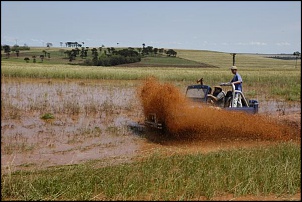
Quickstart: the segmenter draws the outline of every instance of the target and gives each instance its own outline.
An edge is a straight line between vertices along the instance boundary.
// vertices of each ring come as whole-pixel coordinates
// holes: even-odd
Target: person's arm
[[[230,82],[234,84],[238,84],[242,83],[242,79],[240,75],[238,74],[235,76],[237,77],[237,81],[232,82]]]
[[[236,81],[231,83],[235,84],[239,84],[243,82],[241,81]]]
[[[207,96],[215,100],[216,102],[218,99],[216,97],[210,94]]]

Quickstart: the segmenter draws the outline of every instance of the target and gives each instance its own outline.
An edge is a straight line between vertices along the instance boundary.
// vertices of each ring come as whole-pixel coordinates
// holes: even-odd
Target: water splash
[[[247,114],[243,112],[236,112],[219,109],[200,104],[199,107],[194,107],[192,102],[186,98],[184,94],[176,87],[170,83],[161,83],[152,77],[145,80],[142,86],[138,87],[138,95],[142,104],[145,117],[150,113],[155,113],[160,123],[164,123],[166,131],[168,134],[178,139],[214,139],[219,138],[234,139],[239,138],[239,139],[288,140],[292,139],[294,137],[294,133],[289,126],[278,124],[274,119],[257,114],[255,115]]]

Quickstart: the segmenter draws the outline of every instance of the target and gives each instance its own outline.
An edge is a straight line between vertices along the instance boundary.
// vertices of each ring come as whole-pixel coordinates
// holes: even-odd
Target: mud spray
[[[234,112],[210,107],[207,105],[201,105],[201,107],[193,107],[193,105],[177,87],[169,83],[160,83],[154,78],[148,78],[138,90],[138,94],[143,107],[145,117],[150,113],[156,113],[159,121],[165,125],[166,133],[178,139],[215,139],[219,138],[234,139],[241,138],[239,139],[284,140],[289,140],[293,138],[294,134],[290,126],[278,124],[276,121],[264,116],[247,114],[243,112]]]

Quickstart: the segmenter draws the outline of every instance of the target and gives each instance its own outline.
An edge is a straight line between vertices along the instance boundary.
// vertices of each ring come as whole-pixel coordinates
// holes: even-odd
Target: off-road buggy
[[[223,100],[223,105],[218,108],[221,109],[233,111],[238,111],[245,112],[250,114],[254,114],[258,113],[258,108],[259,104],[257,100],[252,99],[248,101],[243,93],[243,92],[236,90],[234,84],[227,82],[229,83],[221,83],[220,86],[224,88],[231,88],[227,91],[222,91],[224,95]],[[212,90],[211,86],[205,85],[203,84],[202,80],[199,80],[200,84],[187,86],[186,93],[186,97],[191,100],[195,102],[196,104],[201,103],[212,105],[210,101],[210,97],[207,95],[211,94]],[[157,116],[157,114],[153,112],[154,113],[149,113],[145,118],[145,125],[149,127],[160,129],[164,129],[164,123],[161,122]],[[242,107],[235,107],[235,94],[238,93],[241,95],[241,99]],[[214,105],[214,107],[218,107],[217,106]],[[201,104],[200,107],[202,107]]]

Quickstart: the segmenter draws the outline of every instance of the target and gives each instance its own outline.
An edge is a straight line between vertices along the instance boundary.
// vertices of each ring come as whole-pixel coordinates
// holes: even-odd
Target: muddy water
[[[1,112],[1,167],[7,169],[18,169],[18,167],[29,167],[34,166],[43,167],[53,165],[61,165],[78,163],[88,160],[104,160],[114,158],[116,162],[131,158],[140,147],[141,138],[133,133],[128,127],[129,123],[138,122],[142,115],[138,101],[135,97],[136,89],[136,82],[131,83],[119,81],[71,81],[59,80],[55,81],[51,80],[24,80],[12,79],[2,81],[1,90],[2,114]],[[44,120],[40,118],[46,113],[51,113],[55,119]]]
[[[231,112],[229,111],[206,106],[200,107],[194,107],[178,88],[171,84],[167,83],[162,84],[155,79],[151,78],[144,83],[139,95],[142,103],[145,116],[151,113],[155,113],[158,121],[165,124],[165,129],[171,136],[181,140],[188,139],[198,139],[209,140],[209,138],[221,139],[226,136],[230,139],[246,138],[251,139],[262,139],[286,140],[291,139],[295,136],[291,132],[291,128],[272,121],[268,116],[260,116],[258,115],[252,116],[246,113]]]
[[[272,100],[260,100],[259,113],[264,114],[273,114],[286,115],[297,112],[301,111],[301,102],[291,102]]]
[[[140,155],[143,147],[150,143],[141,133],[128,127],[143,122],[144,118],[143,106],[137,96],[138,87],[142,85],[141,81],[72,80],[25,79],[2,79],[1,84],[1,167],[3,171],[23,169],[43,168],[49,166],[74,164],[90,160],[96,160],[105,165],[131,161],[136,156]],[[263,114],[280,113],[287,114],[295,111],[301,111],[300,103],[291,103],[259,100],[260,105],[259,113]],[[52,114],[55,118],[46,120],[40,117],[48,113]]]

